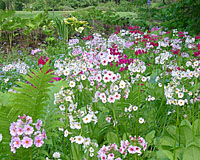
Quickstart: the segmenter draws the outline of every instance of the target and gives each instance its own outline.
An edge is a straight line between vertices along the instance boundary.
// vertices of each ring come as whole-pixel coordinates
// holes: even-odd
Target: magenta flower
[[[34,130],[32,126],[26,125],[24,127],[24,133],[27,135],[31,135],[32,134]]]
[[[44,144],[43,137],[38,135],[38,136],[35,137],[35,139],[34,143],[36,147],[40,147]]]
[[[13,139],[13,147],[18,148],[20,148],[21,144],[21,141],[19,137],[17,137]]]
[[[26,138],[25,136],[22,140],[22,144],[24,148],[28,148],[32,146],[33,142],[34,141],[30,138],[26,136]]]

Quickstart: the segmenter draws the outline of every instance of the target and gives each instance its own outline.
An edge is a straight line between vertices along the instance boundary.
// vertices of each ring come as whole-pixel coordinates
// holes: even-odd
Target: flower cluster
[[[2,70],[4,72],[16,71],[17,73],[24,74],[24,75],[28,73],[26,72],[28,72],[30,67],[25,63],[20,61],[17,63],[9,64],[3,67]]]
[[[128,154],[131,155],[137,154],[139,157],[142,153],[143,150],[144,152],[147,148],[147,142],[142,137],[138,137],[134,136],[135,137],[129,136],[129,140],[121,140],[119,149],[118,147],[115,143],[108,146],[103,145],[101,149],[98,152],[98,158],[102,160],[122,160],[121,157],[126,158]]]
[[[11,139],[10,145],[11,149],[11,150],[14,154],[16,151],[16,149],[20,148],[21,146],[24,148],[28,148],[33,146],[33,144],[37,147],[41,147],[44,143],[44,139],[47,139],[46,134],[44,128],[43,130],[41,129],[42,123],[42,121],[41,120],[37,120],[37,123],[33,123],[32,117],[24,115],[22,116],[18,116],[19,119],[15,122],[11,123],[10,129]]]

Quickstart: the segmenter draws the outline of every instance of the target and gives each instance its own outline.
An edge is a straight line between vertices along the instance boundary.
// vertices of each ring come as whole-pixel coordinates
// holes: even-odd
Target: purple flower
[[[30,138],[26,136],[26,138],[25,136],[22,140],[22,144],[24,148],[28,148],[32,146],[33,142],[34,141]]]
[[[39,52],[40,52],[42,51],[38,48],[36,49],[31,51],[32,56],[33,55]]]
[[[148,0],[147,3],[147,4],[151,4],[151,0]]]
[[[38,136],[35,137],[35,139],[34,143],[36,147],[40,147],[44,144],[43,137],[38,135]]]

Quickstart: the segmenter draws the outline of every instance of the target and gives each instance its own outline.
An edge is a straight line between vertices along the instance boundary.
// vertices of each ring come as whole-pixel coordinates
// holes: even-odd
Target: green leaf
[[[200,147],[199,147],[194,144],[192,144],[188,146],[187,147],[184,152],[183,156],[183,160],[199,160],[200,156]]]
[[[118,138],[116,134],[112,132],[108,132],[110,133],[107,133],[107,141],[110,143],[117,143],[118,142]]]
[[[188,125],[184,125],[180,126],[180,133],[181,139],[183,142],[183,144],[187,145],[193,141],[192,130]]]
[[[153,140],[155,136],[155,130],[154,130],[150,132],[146,135],[145,140],[146,140],[148,144],[152,144],[153,142]]]

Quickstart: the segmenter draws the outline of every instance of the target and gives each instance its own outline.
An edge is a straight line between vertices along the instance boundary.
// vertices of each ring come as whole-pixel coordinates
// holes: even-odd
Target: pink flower
[[[17,134],[17,128],[12,125],[10,127],[10,132],[11,136],[16,136]]]
[[[39,130],[40,130],[42,123],[42,121],[41,120],[37,120],[37,123],[35,125],[36,129]]]
[[[31,135],[32,134],[34,130],[32,126],[26,125],[24,127],[24,133],[27,135]]]
[[[34,142],[34,143],[36,147],[40,147],[44,144],[43,137],[41,136],[36,136]]]
[[[128,152],[131,154],[135,154],[136,153],[135,148],[135,146],[130,145],[128,148]]]
[[[106,160],[107,158],[108,157],[104,154],[101,155],[101,160]]]
[[[32,123],[32,117],[28,116],[26,118],[27,125],[28,124]]]
[[[18,127],[16,131],[18,135],[22,135],[23,133],[23,128],[19,127]]]
[[[30,138],[26,136],[26,138],[25,136],[22,140],[22,144],[24,148],[28,148],[32,146],[33,142],[34,141]]]
[[[111,117],[106,117],[106,120],[109,124],[111,121]]]
[[[44,129],[43,128],[42,137],[45,139],[47,139],[46,133]]]
[[[115,102],[115,97],[111,95],[108,97],[108,102],[113,103]]]
[[[21,144],[20,138],[18,137],[17,137],[13,139],[14,143],[13,141],[13,146],[16,148],[20,148]]]
[[[108,154],[108,159],[114,159],[114,155],[115,154],[112,153]]]

